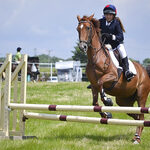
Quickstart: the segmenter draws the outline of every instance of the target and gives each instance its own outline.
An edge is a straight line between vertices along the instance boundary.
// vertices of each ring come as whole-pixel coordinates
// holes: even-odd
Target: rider
[[[125,32],[125,30],[121,21],[119,18],[120,17],[116,17],[117,13],[117,11],[114,5],[108,5],[103,9],[104,17],[99,20],[100,22],[100,27],[102,35],[102,39],[104,42],[104,44],[110,44],[113,50],[114,49],[118,49],[119,52],[122,60],[123,68],[124,73],[127,80],[128,81],[129,81],[133,78],[134,74],[130,71],[129,70],[129,66],[128,59],[125,48],[123,44],[124,36],[123,37],[123,32]]]
[[[20,54],[21,48],[19,46],[17,49],[17,52],[15,56],[15,61],[16,63],[20,63],[21,59],[21,52]]]

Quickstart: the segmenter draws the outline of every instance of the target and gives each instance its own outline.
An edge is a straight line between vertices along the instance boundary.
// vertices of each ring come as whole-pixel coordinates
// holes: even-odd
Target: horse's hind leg
[[[149,92],[149,88],[143,85],[141,85],[137,90],[137,92],[135,96],[131,98],[124,99],[116,97],[116,101],[119,106],[133,106],[133,105],[135,101],[136,100],[137,100],[138,106],[139,107],[145,107],[146,101],[148,97]],[[142,126],[138,126],[136,129],[136,131],[135,135],[133,139],[134,140],[134,144],[136,144],[140,143],[140,137],[142,133],[143,128]],[[144,120],[144,114],[127,114],[130,116],[134,119],[137,120]]]
[[[133,96],[129,98],[124,98],[116,97],[116,103],[120,106],[122,106],[133,107],[133,106],[135,102],[135,98],[138,98],[135,96],[137,95]],[[137,131],[134,138],[133,137],[134,143],[139,143],[140,141],[139,131],[139,127],[137,127],[136,131]],[[141,118],[139,116],[141,115],[137,114],[128,114],[129,116],[136,120],[139,120]]]
[[[141,85],[139,89],[137,91],[137,97],[138,107],[145,107],[149,92],[149,88],[148,88],[143,85]],[[134,143],[136,144],[140,142],[140,137],[142,133],[142,131],[144,127],[139,127],[141,126],[137,127],[136,132],[134,139]],[[139,114],[139,118],[137,119],[141,120],[144,120],[144,114]]]

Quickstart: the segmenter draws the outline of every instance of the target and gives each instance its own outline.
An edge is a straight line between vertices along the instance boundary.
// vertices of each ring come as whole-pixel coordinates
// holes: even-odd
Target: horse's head
[[[79,22],[77,29],[77,30],[79,34],[79,47],[82,51],[86,52],[87,51],[89,46],[91,46],[92,38],[95,33],[94,31],[98,32],[98,34],[100,30],[99,27],[99,21],[93,18],[94,14],[93,15],[89,16],[91,17],[83,16],[83,18],[80,18],[80,16],[77,16],[77,18]]]

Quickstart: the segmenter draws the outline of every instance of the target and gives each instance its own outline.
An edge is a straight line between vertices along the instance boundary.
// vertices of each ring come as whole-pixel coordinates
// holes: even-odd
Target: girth
[[[110,92],[115,86],[119,80],[121,76],[122,71],[123,70],[119,68],[117,69],[118,77],[118,81],[116,81],[112,82],[112,84],[110,88],[104,88],[104,91],[107,92],[107,91]]]

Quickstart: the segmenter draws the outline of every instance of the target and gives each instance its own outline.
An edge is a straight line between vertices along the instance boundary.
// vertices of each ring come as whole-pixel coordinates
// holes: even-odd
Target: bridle
[[[102,42],[102,37],[101,39],[102,35],[99,39],[99,41],[101,45],[102,46],[98,49],[92,46],[92,44],[91,44],[93,36],[92,35],[92,23],[89,21],[83,21],[83,20],[79,22],[79,24],[84,23],[89,23],[90,24],[88,36],[88,40],[86,41],[84,41],[80,40],[80,44],[82,42],[87,44],[88,47],[90,47],[95,50],[95,53],[96,55],[98,51],[103,50],[104,50],[106,57],[108,57],[108,55],[105,48],[104,44],[106,39],[105,38]]]
[[[86,41],[84,41],[80,40],[80,42],[86,43],[88,46],[89,47],[93,46],[91,45],[92,37],[92,23],[89,21],[80,21],[79,24],[84,23],[89,23],[90,24],[88,36],[88,40]]]
[[[88,35],[88,39],[89,40],[85,41],[80,40],[80,44],[82,42],[87,44],[88,47],[90,47],[95,50],[95,54],[94,54],[93,58],[97,56],[96,55],[99,51],[103,50],[106,56],[106,59],[104,65],[104,70],[106,71],[108,68],[110,64],[110,58],[107,52],[106,53],[106,49],[104,45],[106,39],[102,40],[102,35],[99,39],[99,43],[100,41],[101,47],[99,49],[94,47],[93,47],[91,43],[92,43],[92,39],[94,35],[92,37],[92,23],[89,21],[85,21],[81,20],[79,23],[79,24],[84,23],[89,23],[90,25]],[[109,62],[107,65],[107,58],[109,58]],[[106,66],[108,67],[105,67]]]

